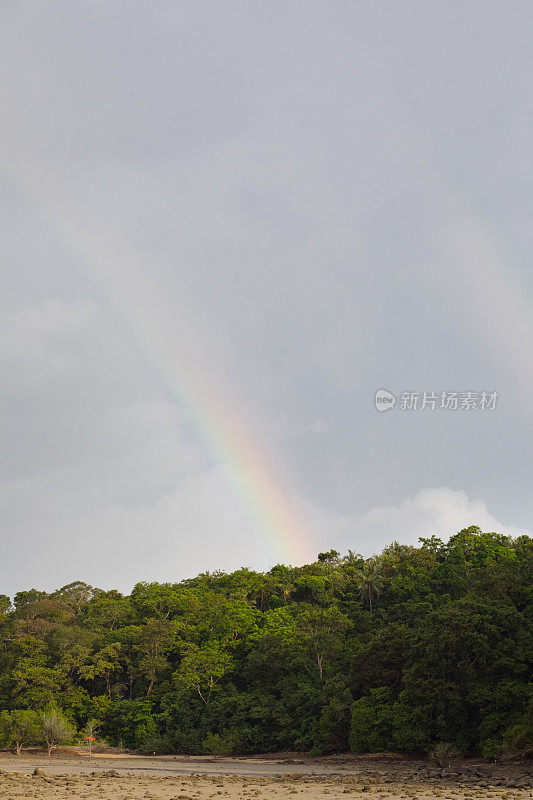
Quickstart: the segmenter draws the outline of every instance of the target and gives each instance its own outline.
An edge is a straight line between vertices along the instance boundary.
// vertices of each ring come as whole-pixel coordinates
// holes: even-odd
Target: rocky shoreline
[[[152,759],[130,756],[110,758],[64,757],[36,758],[35,754],[31,757],[0,757],[0,799],[35,798],[39,800],[57,800],[74,797],[80,800],[246,800],[289,800],[288,796],[301,794],[310,800],[344,800],[348,797],[372,800],[433,800],[438,797],[453,800],[524,800],[532,797],[533,779],[531,761],[514,764],[453,764],[441,769],[405,759],[369,759],[337,756],[330,759],[279,759],[264,757],[245,759],[227,758],[157,757]]]

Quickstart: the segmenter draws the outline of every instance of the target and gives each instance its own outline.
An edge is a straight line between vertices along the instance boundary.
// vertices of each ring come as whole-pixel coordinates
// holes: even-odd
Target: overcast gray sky
[[[391,2],[203,2],[78,1],[4,2],[0,5],[1,101],[2,339],[1,592],[56,587],[76,579],[128,591],[137,580],[176,580],[203,571],[301,561],[331,547],[371,554],[393,540],[416,544],[419,536],[448,536],[469,523],[515,535],[532,529],[531,448],[533,375],[532,254],[533,7],[530,2]],[[401,393],[445,392],[499,392],[495,409],[402,409]],[[375,410],[374,394],[380,387],[395,393],[398,404],[384,414]]]

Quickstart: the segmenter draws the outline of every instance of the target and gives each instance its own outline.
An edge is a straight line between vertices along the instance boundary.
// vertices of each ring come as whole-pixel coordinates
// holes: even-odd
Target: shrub
[[[21,749],[24,744],[32,744],[39,742],[40,728],[40,718],[38,712],[30,710],[15,710],[11,711],[3,711],[0,715],[0,745],[10,747],[15,746],[17,756],[21,754]]]
[[[371,690],[369,695],[363,697],[352,704],[351,729],[349,738],[351,750],[355,752],[375,752],[393,749],[392,732],[392,691],[387,687],[380,687]]]
[[[52,708],[45,711],[41,714],[40,725],[42,740],[46,745],[49,757],[53,749],[58,745],[66,743],[74,737],[75,733],[74,727],[59,709]]]
[[[170,736],[163,736],[155,733],[153,736],[146,738],[142,744],[136,748],[138,753],[149,755],[160,755],[169,754],[175,752],[173,742]]]
[[[210,731],[202,744],[204,751],[213,755],[218,755],[222,756],[226,755],[230,755],[234,752],[236,743],[234,739],[228,734],[212,734]]]
[[[448,766],[450,762],[459,756],[459,751],[454,745],[448,742],[438,742],[432,749],[429,754],[429,757],[431,761],[440,767]]]

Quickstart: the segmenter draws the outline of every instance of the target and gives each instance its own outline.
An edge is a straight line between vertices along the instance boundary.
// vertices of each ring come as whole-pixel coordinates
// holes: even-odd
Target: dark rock
[[[492,776],[492,772],[490,769],[483,767],[476,767],[474,770],[475,774],[479,777],[490,777]]]

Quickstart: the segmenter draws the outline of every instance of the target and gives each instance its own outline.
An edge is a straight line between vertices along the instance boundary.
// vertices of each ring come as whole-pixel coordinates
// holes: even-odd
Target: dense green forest
[[[321,553],[315,563],[297,568],[280,565],[263,574],[243,568],[231,574],[207,573],[176,583],[138,583],[129,596],[76,582],[50,593],[33,589],[19,592],[13,600],[0,596],[0,732],[5,744],[13,741],[12,722],[37,711],[63,714],[75,730],[94,732],[109,743],[148,752],[243,753],[288,749],[319,753],[348,750],[428,752],[440,742],[451,743],[458,751],[493,757],[502,752],[532,748],[532,607],[533,540],[525,535],[515,539],[470,527],[453,536],[447,544],[436,538],[421,539],[419,548],[393,543],[379,555],[366,559],[357,554]]]

